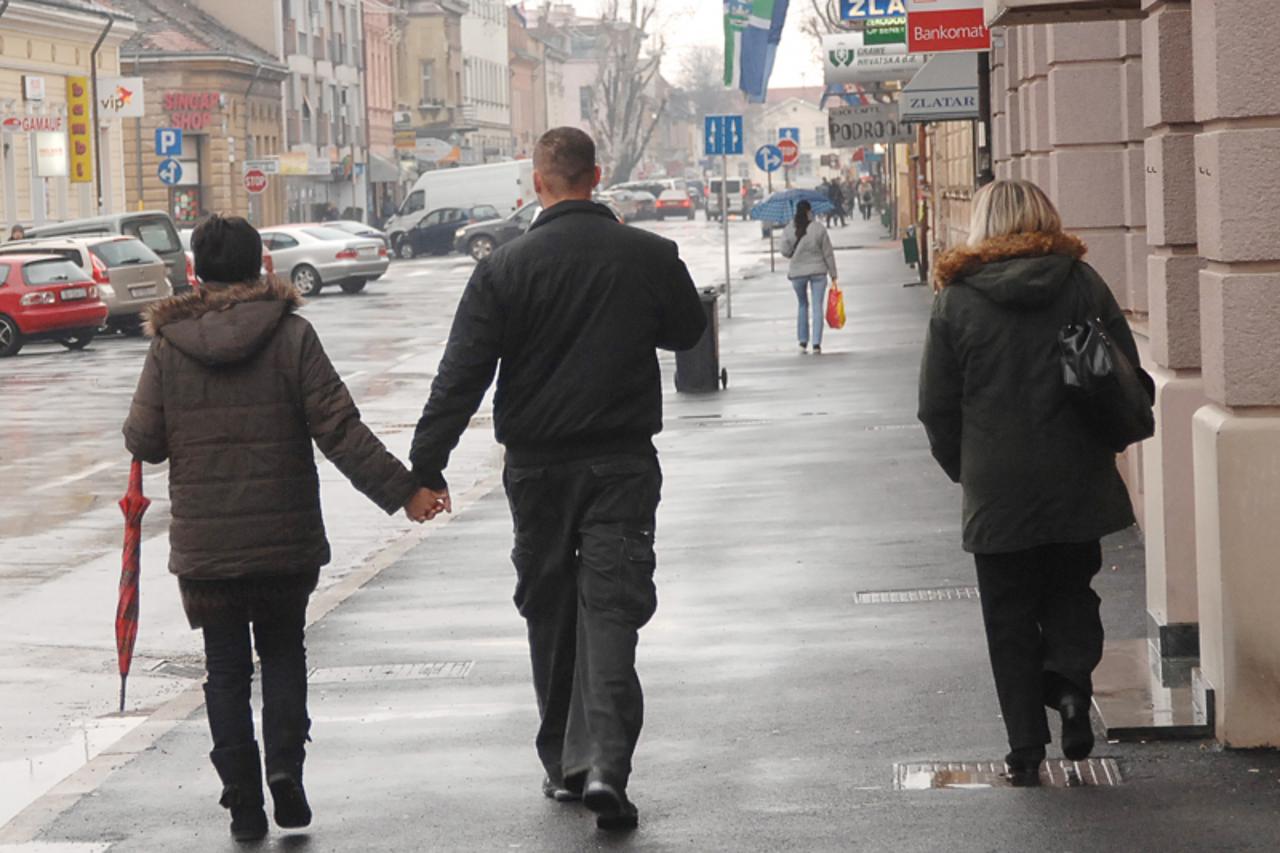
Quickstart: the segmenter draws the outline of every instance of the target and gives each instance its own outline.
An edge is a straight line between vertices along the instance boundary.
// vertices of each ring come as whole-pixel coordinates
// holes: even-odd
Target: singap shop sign
[[[209,129],[222,107],[222,95],[216,92],[189,93],[183,92],[166,92],[163,99],[164,110],[170,114],[170,126],[186,131],[197,132]]]

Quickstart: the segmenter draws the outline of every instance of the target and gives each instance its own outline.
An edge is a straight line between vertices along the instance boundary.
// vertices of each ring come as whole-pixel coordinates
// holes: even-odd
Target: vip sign
[[[907,31],[907,46],[910,53],[933,53],[963,51],[989,51],[991,46],[991,35],[985,24],[985,12],[982,0],[906,0],[908,20]]]
[[[75,183],[88,183],[93,181],[92,132],[92,123],[90,89],[89,80],[85,77],[67,77],[67,105],[69,128],[70,166],[70,182]]]
[[[141,118],[145,116],[144,87],[143,77],[105,77],[99,79],[98,92],[98,100],[99,114],[101,118]]]

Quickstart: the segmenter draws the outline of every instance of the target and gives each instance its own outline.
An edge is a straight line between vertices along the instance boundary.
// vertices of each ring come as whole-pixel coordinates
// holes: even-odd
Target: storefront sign
[[[0,120],[0,129],[9,133],[47,132],[62,131],[64,127],[64,119],[61,115],[43,116],[15,115],[4,115]]]
[[[70,172],[69,177],[72,183],[91,183],[94,177],[93,168],[92,109],[90,93],[90,85],[87,77],[67,77],[67,108],[69,119]]]
[[[280,173],[280,160],[274,159],[267,159],[247,160],[244,164],[244,169],[246,174],[253,169],[261,172],[266,175],[274,175]]]
[[[315,177],[331,175],[331,166],[330,161],[321,159],[311,159],[306,152],[287,152],[278,156],[278,174],[285,176],[311,176]]]
[[[875,104],[864,106],[844,106],[831,109],[828,118],[829,135],[833,148],[856,148],[875,144],[906,143],[915,141],[916,129],[912,125],[901,122],[893,105]]]
[[[869,46],[889,44],[906,44],[906,18],[882,18],[867,21],[863,31],[865,44]]]
[[[144,89],[144,79],[139,77],[101,77],[98,84],[98,98],[99,116],[104,119],[117,118],[142,118],[145,114]]]
[[[841,0],[840,4],[841,16],[842,20],[864,20],[894,17],[902,18],[906,16],[905,0]]]
[[[65,132],[40,131],[36,133],[36,175],[43,178],[68,177],[69,173],[68,141]]]
[[[166,92],[163,99],[163,109],[170,114],[171,125],[185,131],[198,132],[208,129],[214,122],[222,108],[222,96],[215,92],[192,93],[182,92]]]
[[[934,56],[926,65],[903,89],[899,96],[900,117],[904,120],[918,122],[979,119],[980,115],[977,58],[972,53],[947,53]]]
[[[450,155],[455,147],[442,139],[422,137],[415,140],[414,150],[418,159],[429,162],[438,161]]]
[[[907,46],[910,53],[929,53],[959,51],[989,51],[991,47],[991,34],[987,27],[983,0],[907,0],[908,27]]]
[[[853,83],[884,82],[909,79],[924,65],[927,56],[908,54],[906,44],[864,45],[862,33],[852,32],[824,36],[822,42],[824,62],[824,80],[827,87]]]
[[[41,102],[45,100],[47,91],[45,78],[40,76],[23,75],[23,90],[25,100],[33,102]]]

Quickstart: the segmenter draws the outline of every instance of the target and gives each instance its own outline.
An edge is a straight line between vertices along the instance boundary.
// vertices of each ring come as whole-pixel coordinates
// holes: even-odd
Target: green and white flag
[[[730,88],[738,88],[741,80],[741,62],[742,34],[752,16],[753,10],[753,0],[725,0],[724,5],[725,13],[724,18],[725,46],[724,85]]]

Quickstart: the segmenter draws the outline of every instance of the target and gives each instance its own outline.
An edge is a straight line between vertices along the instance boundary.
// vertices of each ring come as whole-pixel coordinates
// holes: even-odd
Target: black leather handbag
[[[1064,326],[1058,335],[1063,379],[1069,398],[1095,435],[1108,447],[1118,453],[1130,445],[1151,437],[1155,431],[1154,411],[1154,381],[1116,346],[1101,319],[1091,311],[1085,320]]]

